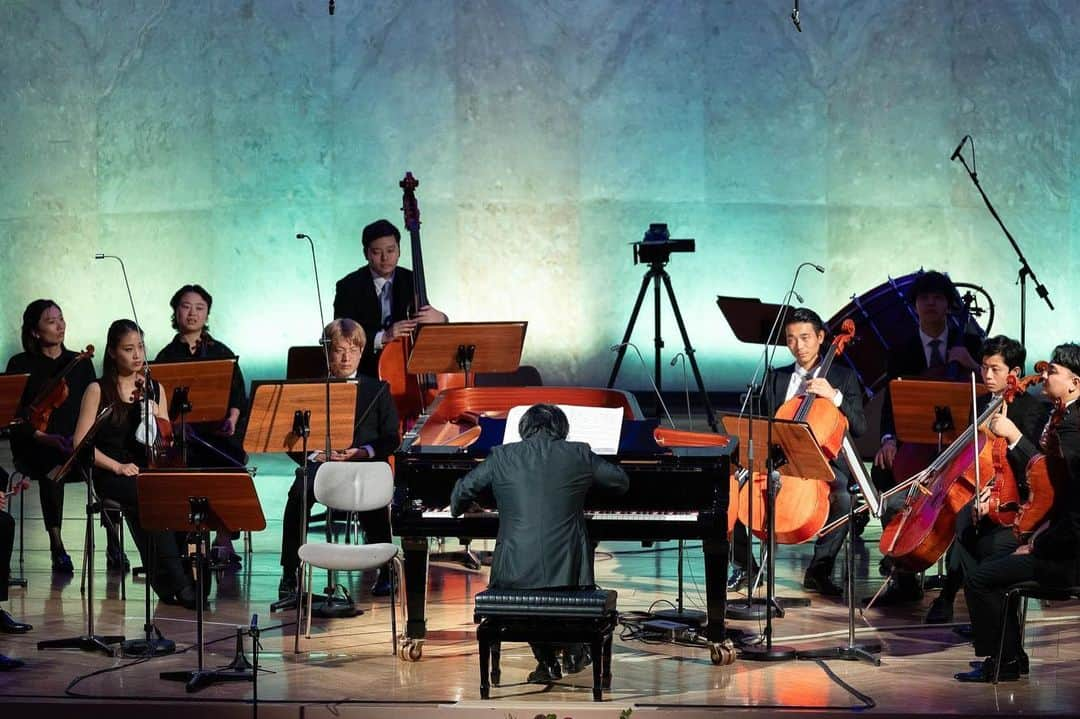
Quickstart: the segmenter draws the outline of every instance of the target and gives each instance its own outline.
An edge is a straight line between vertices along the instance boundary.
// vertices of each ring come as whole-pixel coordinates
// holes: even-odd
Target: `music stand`
[[[186,682],[186,690],[190,693],[219,681],[251,681],[254,675],[251,670],[231,667],[215,670],[204,670],[203,613],[206,551],[210,532],[262,531],[266,523],[250,474],[233,472],[179,472],[159,471],[151,473],[141,473],[137,478],[140,520],[142,527],[149,531],[175,531],[188,532],[196,535],[196,637],[198,664],[195,670],[161,672],[160,677],[165,680]]]
[[[19,407],[30,375],[22,372],[22,374],[0,374],[0,428],[8,427],[16,422]],[[19,529],[19,577],[9,577],[8,586],[27,587],[27,579],[22,576],[24,564],[24,536],[25,494],[20,492]]]
[[[747,659],[766,661],[786,660],[795,657],[794,649],[772,645],[772,620],[774,609],[779,616],[783,616],[783,603],[790,606],[810,604],[807,600],[785,600],[782,604],[775,595],[775,532],[771,530],[775,517],[775,494],[780,488],[776,486],[783,476],[802,481],[832,481],[834,474],[807,424],[798,422],[728,414],[720,416],[728,433],[739,437],[740,447],[752,436],[765,437],[770,435],[768,424],[772,425],[773,446],[756,455],[750,468],[751,476],[774,471],[777,475],[767,484],[770,500],[767,504],[767,562],[765,568],[767,579],[764,612],[766,620],[764,647],[744,647],[742,656]],[[761,609],[753,600],[753,586],[748,583],[746,604],[741,607],[735,603],[728,603],[728,616],[741,619],[761,618]],[[751,529],[747,526],[748,540],[752,535]],[[782,476],[777,470],[783,467]]]
[[[109,656],[114,656],[115,652],[110,645],[121,643],[126,639],[121,635],[95,635],[94,608],[94,565],[95,541],[92,526],[94,512],[99,506],[93,483],[94,459],[94,440],[99,429],[112,414],[112,404],[99,412],[93,424],[52,480],[59,482],[78,462],[81,455],[86,457],[85,473],[87,490],[86,511],[87,519],[86,540],[86,559],[87,571],[86,612],[87,630],[84,635],[77,637],[42,641],[37,644],[38,650],[75,648],[85,651],[100,651]]]
[[[971,387],[967,382],[900,378],[890,381],[889,387],[897,439],[901,442],[937,445],[939,452],[969,426],[972,420]],[[985,385],[978,384],[975,389],[978,394],[986,393]]]
[[[465,372],[465,386],[473,386],[476,372],[515,372],[519,367],[528,322],[491,322],[427,324],[418,326],[412,350],[407,363],[408,374],[448,373]]]
[[[174,403],[170,401],[170,414],[175,415],[179,409],[180,434],[179,438],[184,467],[187,465],[187,437],[186,428],[188,423],[219,422],[228,414],[228,403],[237,357],[224,359],[152,363],[151,368],[154,379],[166,387],[172,388],[175,397],[177,393],[186,397],[186,403],[181,402],[179,407],[174,407]]]
[[[787,315],[794,309],[789,304],[786,308],[779,304],[763,303],[759,299],[723,296],[717,295],[716,303],[736,337],[741,342],[755,344],[764,344],[768,339],[772,325],[780,312],[786,309]],[[772,344],[779,346],[786,346],[786,339],[782,333],[777,335]]]
[[[308,454],[308,438],[313,430],[329,435],[332,446],[347,448],[352,442],[358,389],[355,383],[344,380],[321,380],[257,381],[253,382],[247,431],[244,440],[244,450],[250,454],[255,453],[302,452],[301,466],[298,471],[306,474],[302,477],[301,528],[300,545],[306,541],[309,515],[307,497],[306,463]],[[298,595],[273,602],[271,612],[295,606],[299,612]],[[329,396],[329,431],[326,422],[328,413],[311,410],[323,406]],[[303,585],[297,569],[297,591]],[[330,606],[325,600],[323,606]]]

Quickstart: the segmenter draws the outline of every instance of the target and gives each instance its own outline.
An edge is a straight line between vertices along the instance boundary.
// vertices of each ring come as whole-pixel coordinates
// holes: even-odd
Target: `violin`
[[[977,494],[973,465],[986,451],[985,464],[980,464],[980,474],[997,479],[993,452],[994,438],[985,427],[1006,401],[1010,402],[1020,393],[1041,379],[1041,375],[1032,375],[1010,383],[1011,389],[992,399],[971,425],[918,476],[919,480],[912,485],[918,490],[911,493],[904,505],[883,530],[879,545],[883,554],[892,558],[897,565],[912,572],[922,571],[931,566],[941,557],[955,537],[957,515]]]
[[[781,489],[776,493],[774,511],[774,533],[779,544],[798,544],[815,537],[825,524],[829,510],[830,483],[826,478],[789,476],[781,474]],[[791,420],[808,424],[823,454],[830,460],[834,460],[841,455],[842,448],[848,429],[848,420],[831,399],[808,393],[801,397],[795,397],[782,404],[774,415],[776,419]],[[753,517],[749,517],[749,491],[755,491],[754,505],[764,509],[768,487],[765,474],[755,472],[752,482],[744,482],[738,492],[739,519],[759,537],[764,539],[766,535],[767,517],[764,511],[755,512]],[[842,355],[847,345],[854,339],[855,327],[853,320],[847,318],[822,359],[814,376],[825,377],[837,356]]]
[[[1052,509],[1056,495],[1068,480],[1068,476],[1061,450],[1057,429],[1063,420],[1066,410],[1065,401],[1058,400],[1049,420],[1043,429],[1039,444],[1043,452],[1030,460],[1025,470],[1028,486],[1028,500],[1022,504],[1017,512],[1013,527],[1015,534],[1025,542],[1046,518]],[[1045,363],[1041,362],[1036,365],[1036,370],[1045,369]]]
[[[978,459],[980,475],[992,477],[988,482],[987,516],[992,522],[1004,526],[1013,526],[1021,503],[1018,482],[1007,458],[1008,440],[1002,437],[997,437],[980,452]],[[1025,391],[1032,384],[1042,382],[1042,374],[1027,377],[1025,382],[1020,381],[1011,375],[1007,378],[1007,386],[1003,394],[1004,404],[1011,404],[1017,395]],[[976,519],[979,518],[978,503],[975,507]],[[969,474],[974,474],[973,470],[969,469]]]
[[[86,346],[85,350],[75,355],[64,368],[47,382],[41,389],[27,407],[28,421],[35,430],[46,433],[52,412],[63,404],[69,398],[70,390],[66,377],[79,362],[93,358],[95,349],[92,344]]]

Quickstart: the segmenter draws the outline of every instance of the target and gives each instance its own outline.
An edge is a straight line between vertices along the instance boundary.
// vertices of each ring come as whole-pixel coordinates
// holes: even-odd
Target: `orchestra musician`
[[[182,570],[176,536],[171,532],[157,531],[149,532],[140,527],[136,477],[148,464],[147,440],[152,442],[156,428],[155,417],[168,423],[168,410],[164,387],[152,380],[150,388],[141,388],[145,358],[142,330],[132,320],[120,319],[109,326],[101,379],[90,384],[84,393],[73,439],[77,445],[92,428],[100,412],[111,407],[111,412],[101,423],[94,438],[93,479],[97,495],[120,503],[153,588],[162,602],[195,608],[196,597],[191,577]],[[152,431],[147,439],[139,396],[143,390],[149,393]]]
[[[902,377],[935,376],[944,379],[965,380],[970,372],[980,372],[980,363],[973,358],[980,353],[981,339],[949,326],[948,319],[957,297],[955,286],[946,274],[931,270],[920,275],[909,290],[908,300],[914,306],[918,321],[918,332],[887,359],[887,375],[890,380]],[[872,477],[876,487],[882,491],[890,489],[907,477],[893,477],[893,463],[900,445],[895,435],[895,424],[890,395],[887,389],[881,417],[881,445],[875,456]],[[885,606],[922,599],[923,593],[916,574],[894,567],[889,557],[882,559],[881,574],[890,577],[888,587],[874,602],[875,606]],[[906,495],[900,491],[886,500],[881,519],[883,529],[903,507]]]
[[[927,623],[952,623],[954,601],[966,575],[974,570],[981,561],[1010,554],[1017,548],[1018,541],[1012,528],[992,521],[984,509],[979,513],[980,519],[976,523],[972,503],[957,513],[956,538],[948,550],[946,562],[947,572],[941,592],[931,605],[926,618]],[[984,343],[981,354],[981,378],[989,393],[979,398],[978,407],[981,414],[992,398],[998,397],[1007,389],[1007,377],[1012,376],[1018,379],[1023,375],[1026,351],[1018,341],[1001,335],[990,338]],[[1021,391],[1007,406],[1006,416],[1030,442],[1037,442],[1049,414],[1050,406],[1031,395]],[[1027,498],[1025,475],[1027,459],[1014,447],[1007,452],[1006,457],[1018,485],[1021,501]],[[984,483],[992,478],[982,477]]]
[[[598,457],[585,443],[565,441],[570,428],[566,415],[556,405],[538,404],[527,409],[519,423],[520,442],[494,447],[486,459],[456,483],[451,496],[451,515],[457,517],[486,492],[492,492],[499,512],[499,527],[488,586],[503,589],[594,587],[593,550],[585,522],[584,505],[587,493],[593,488],[620,494],[629,490],[629,479],[624,470]],[[548,684],[562,677],[557,652],[562,651],[563,668],[569,673],[581,671],[590,660],[584,646],[531,643],[538,667],[527,677],[530,683]]]
[[[10,564],[13,548],[16,523],[7,510],[8,497],[6,491],[9,478],[7,472],[0,468],[0,603],[7,602],[10,573]],[[32,625],[18,621],[0,606],[0,632],[11,634],[25,633],[33,629]],[[0,654],[0,671],[9,671],[25,665],[22,661]],[[28,485],[24,484],[20,489],[24,489]]]
[[[314,478],[319,465],[325,461],[345,461],[386,460],[399,445],[398,416],[386,383],[359,373],[358,368],[366,343],[364,328],[352,319],[340,318],[327,325],[323,333],[329,341],[330,374],[334,378],[355,380],[358,389],[355,414],[356,420],[352,441],[348,448],[333,450],[328,458],[323,450],[312,452],[307,459],[299,458],[305,465],[305,469],[298,469],[296,478],[289,492],[282,523],[281,565],[283,572],[279,587],[279,597],[283,598],[295,593],[299,560],[301,521],[306,525],[314,502]],[[386,508],[358,513],[367,543],[391,542],[390,509]],[[371,592],[375,596],[389,596],[391,589],[389,574],[384,566]],[[300,513],[305,481],[307,482],[307,507]]]
[[[448,321],[447,315],[432,306],[414,307],[414,289],[413,272],[399,266],[401,233],[389,220],[381,219],[366,226],[362,233],[363,252],[368,264],[348,274],[337,282],[334,303],[335,317],[352,319],[360,323],[369,341],[360,364],[360,373],[377,378],[377,355],[385,344],[396,338],[410,334],[418,324],[443,323]]]
[[[812,393],[819,397],[831,400],[847,419],[851,434],[857,437],[865,431],[866,423],[862,403],[862,392],[855,372],[838,363],[833,363],[824,377],[816,377],[823,351],[827,348],[825,326],[819,315],[809,308],[796,308],[786,319],[784,329],[787,346],[796,362],[772,372],[765,385],[765,400],[768,411],[772,414],[786,401]],[[834,562],[844,540],[844,532],[831,532],[816,539],[813,557],[804,575],[803,588],[829,596],[840,596],[843,590],[831,579]],[[850,502],[848,469],[834,460],[831,465],[835,476],[830,485],[828,523],[848,513]],[[739,589],[747,580],[745,564],[747,529],[739,522],[733,531],[733,569],[728,582],[729,590]]]
[[[52,410],[45,431],[38,430],[29,422],[20,423],[12,429],[12,449],[16,467],[37,482],[43,521],[48,534],[53,571],[73,574],[72,561],[64,546],[61,534],[64,499],[64,483],[48,479],[48,474],[63,464],[72,451],[72,437],[83,392],[96,378],[92,362],[84,360],[73,365],[64,377],[69,389],[67,398]],[[11,357],[5,371],[9,373],[30,373],[20,407],[22,418],[28,420],[29,404],[76,358],[76,353],[65,346],[66,324],[61,308],[51,299],[37,299],[25,308],[22,321],[21,341],[24,351]],[[117,537],[110,532],[108,559],[110,568],[120,568],[122,561]]]
[[[1050,445],[1059,445],[1066,476],[1054,492],[1053,506],[1044,522],[1009,555],[986,559],[965,577],[964,591],[973,628],[975,654],[987,658],[969,671],[956,674],[955,678],[962,682],[991,682],[1000,663],[1000,680],[1016,680],[1026,667],[1020,652],[1020,628],[1017,606],[1006,606],[1005,595],[1007,587],[1020,582],[1035,581],[1052,586],[1075,586],[1080,580],[1080,461],[1080,413],[1075,402],[1080,396],[1080,344],[1064,344],[1056,347],[1044,375],[1043,392],[1046,397],[1065,406],[1064,416],[1054,428],[1056,442],[1045,435],[1038,444],[1027,437],[1011,418],[996,414],[990,421],[990,431],[1007,441],[1022,462],[1042,451],[1057,452]],[[997,655],[1004,611],[1005,626],[1001,656]]]
[[[177,362],[236,358],[233,350],[209,334],[208,321],[214,299],[207,290],[198,284],[187,284],[177,290],[169,301],[172,311],[172,326],[177,332],[172,341],[158,352],[154,362]],[[186,439],[187,466],[194,467],[244,466],[248,458],[242,447],[241,412],[247,405],[244,379],[238,363],[234,364],[227,414],[220,421],[198,423],[187,425],[192,432]],[[241,559],[234,549],[230,535],[218,533],[210,550],[212,559],[239,566]]]

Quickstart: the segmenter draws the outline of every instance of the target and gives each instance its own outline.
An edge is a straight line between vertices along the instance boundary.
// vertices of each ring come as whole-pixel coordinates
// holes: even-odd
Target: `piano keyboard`
[[[658,511],[654,512],[638,511],[596,511],[588,510],[584,513],[588,519],[611,521],[649,521],[696,522],[699,514],[695,512],[670,512]],[[424,519],[452,519],[449,507],[437,510],[426,510],[421,514]],[[498,518],[498,510],[477,513],[466,513],[459,517],[463,519],[480,518]]]

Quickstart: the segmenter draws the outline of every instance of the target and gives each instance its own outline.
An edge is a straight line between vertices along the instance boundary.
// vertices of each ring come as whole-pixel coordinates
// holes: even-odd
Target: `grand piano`
[[[407,626],[400,656],[414,661],[420,659],[426,634],[426,607],[429,537],[495,538],[499,519],[495,511],[474,512],[452,519],[448,510],[454,482],[482,461],[492,447],[502,442],[508,412],[513,406],[545,403],[620,408],[624,412],[618,455],[605,457],[621,466],[630,476],[630,490],[622,496],[589,495],[586,504],[588,530],[593,541],[701,540],[705,559],[707,623],[703,631],[714,652],[723,640],[728,546],[726,517],[731,460],[738,440],[721,436],[662,429],[654,419],[645,419],[635,399],[625,391],[606,389],[543,387],[468,387],[443,391],[404,439],[395,459],[396,496],[392,525],[404,549]],[[495,508],[491,497],[485,506]]]

